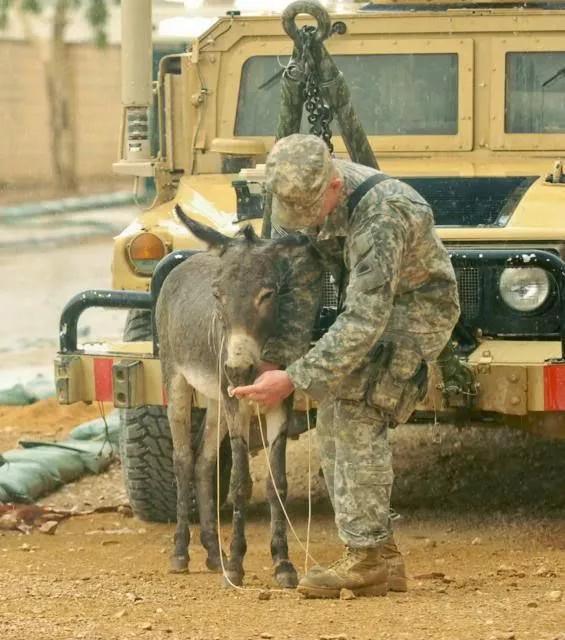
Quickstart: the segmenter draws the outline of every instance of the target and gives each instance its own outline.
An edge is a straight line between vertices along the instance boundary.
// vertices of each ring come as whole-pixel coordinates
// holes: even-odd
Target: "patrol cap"
[[[322,139],[313,135],[293,134],[279,140],[273,147],[266,161],[266,186],[273,194],[272,217],[274,223],[284,228],[293,229],[315,226],[318,222],[324,199],[323,197],[334,173],[333,163],[328,148]]]

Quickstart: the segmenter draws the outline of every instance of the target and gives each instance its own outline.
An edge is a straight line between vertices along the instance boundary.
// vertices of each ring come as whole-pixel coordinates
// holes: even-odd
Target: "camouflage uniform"
[[[346,199],[375,170],[349,161],[328,160],[344,181],[344,198],[315,233],[315,243],[338,282],[344,273],[347,282],[344,309],[330,329],[304,356],[294,359],[309,328],[299,330],[300,320],[311,315],[303,310],[316,307],[319,294],[313,288],[301,287],[300,278],[308,275],[295,273],[294,286],[299,287],[297,298],[290,296],[281,311],[283,322],[287,322],[287,354],[282,340],[269,343],[264,358],[288,365],[287,371],[295,387],[304,391],[318,401],[317,431],[326,483],[333,503],[339,535],[348,547],[374,547],[391,536],[389,509],[393,472],[386,428],[407,419],[414,409],[425,378],[415,381],[427,361],[434,360],[446,344],[459,315],[456,281],[449,257],[434,229],[432,211],[426,201],[408,185],[390,177],[367,192],[349,218]],[[333,174],[325,165],[328,159],[312,136],[295,135],[278,142],[268,158],[267,185],[273,192],[273,224],[283,226],[309,225],[318,217],[318,190],[325,190]],[[323,179],[309,191],[304,191],[313,167]],[[293,209],[292,198],[300,205]]]

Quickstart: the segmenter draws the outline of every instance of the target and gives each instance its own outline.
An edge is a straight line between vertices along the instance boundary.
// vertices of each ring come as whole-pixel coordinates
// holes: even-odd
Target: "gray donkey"
[[[220,440],[229,431],[232,454],[231,494],[233,503],[233,527],[230,557],[226,561],[227,578],[235,585],[243,584],[243,560],[247,548],[245,537],[245,511],[251,488],[248,457],[249,425],[254,406],[229,396],[228,387],[252,383],[257,374],[262,349],[268,338],[277,334],[277,313],[280,297],[284,295],[289,264],[296,259],[309,261],[314,269],[320,260],[306,237],[288,236],[275,240],[260,240],[249,225],[233,239],[187,217],[177,204],[175,213],[194,235],[208,245],[209,251],[194,255],[173,270],[163,285],[156,308],[156,315],[162,371],[168,399],[168,415],[174,446],[174,465],[177,484],[177,522],[171,566],[172,571],[188,571],[190,485],[194,476],[201,527],[201,541],[207,552],[207,567],[212,571],[221,571],[220,550],[217,535],[214,482],[217,447],[218,412],[221,406]],[[289,559],[284,515],[269,478],[267,489],[271,515],[271,552],[276,580],[282,587],[291,588],[297,586],[297,573]],[[287,402],[266,413],[270,460],[276,485],[284,502],[286,498],[286,441],[291,405]],[[190,419],[193,388],[208,399],[203,439],[197,455],[193,454]]]

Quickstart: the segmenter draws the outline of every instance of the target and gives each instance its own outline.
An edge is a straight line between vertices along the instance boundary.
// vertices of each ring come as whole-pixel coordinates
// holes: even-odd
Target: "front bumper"
[[[441,388],[439,371],[434,371],[430,378],[428,394],[418,407],[420,416],[435,417],[442,421],[489,422],[514,424],[545,432],[550,428],[553,435],[565,436],[565,363],[561,358],[561,342],[545,342],[492,340],[483,342],[466,360],[476,380],[476,394],[465,409],[450,407]],[[84,346],[84,351],[58,354],[55,365],[57,397],[61,404],[80,402],[107,402],[123,409],[146,405],[167,405],[167,400],[163,385],[159,358],[152,353],[152,342],[127,342]],[[306,409],[305,397],[298,393],[294,407],[301,412]],[[205,399],[195,392],[194,399],[197,406],[206,407]]]

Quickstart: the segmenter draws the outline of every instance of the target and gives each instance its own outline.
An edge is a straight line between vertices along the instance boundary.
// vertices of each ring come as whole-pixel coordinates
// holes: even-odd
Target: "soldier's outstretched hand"
[[[270,370],[263,373],[258,377],[252,385],[242,386],[234,388],[231,393],[239,399],[246,398],[249,400],[257,402],[264,406],[269,407],[280,403],[293,392],[294,386],[288,375],[285,371],[277,370]]]

